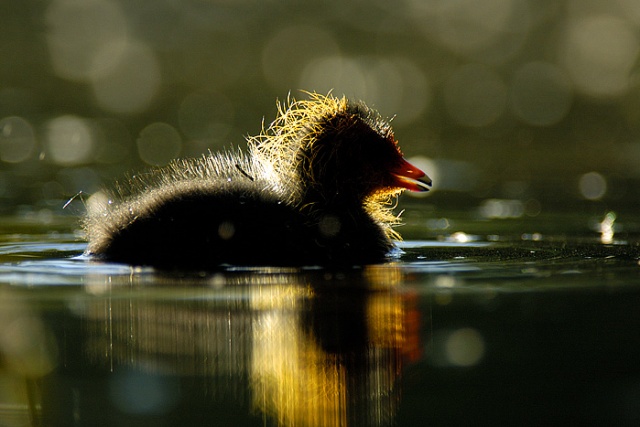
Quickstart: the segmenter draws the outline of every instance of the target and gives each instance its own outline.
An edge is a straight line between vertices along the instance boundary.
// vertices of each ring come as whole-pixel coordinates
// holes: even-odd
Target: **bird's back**
[[[90,246],[89,252],[103,259],[137,265],[149,265],[164,269],[190,269],[209,270],[218,268],[222,265],[263,265],[284,266],[307,265],[339,266],[380,262],[391,247],[379,226],[365,216],[359,219],[348,219],[335,215],[308,215],[284,201],[275,193],[267,191],[251,182],[242,185],[194,186],[175,193],[123,225],[117,227],[101,241],[101,246]]]
[[[304,229],[304,222],[296,211],[284,203],[273,193],[265,192],[253,185],[224,185],[199,187],[194,185],[176,191],[125,225],[119,227],[104,240],[103,247],[89,248],[93,252],[106,259],[140,265],[150,265],[162,268],[186,268],[207,269],[224,264],[282,264],[284,251],[291,247],[300,248],[299,240]],[[288,255],[305,256],[299,251]]]

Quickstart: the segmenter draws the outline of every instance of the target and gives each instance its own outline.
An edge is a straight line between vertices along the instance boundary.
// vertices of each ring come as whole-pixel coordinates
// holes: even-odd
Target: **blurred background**
[[[225,147],[244,146],[244,136],[256,134],[276,116],[275,100],[303,96],[300,89],[358,98],[393,120],[395,132],[407,157],[424,168],[434,180],[435,187],[422,202],[425,206],[473,209],[486,218],[534,217],[542,213],[586,208],[596,212],[636,209],[640,179],[640,3],[636,0],[409,0],[329,1],[315,2],[248,0],[2,0],[0,10],[0,213],[38,216],[41,220],[62,212],[65,202],[81,191],[86,197],[127,173]],[[82,202],[64,212],[81,213]]]

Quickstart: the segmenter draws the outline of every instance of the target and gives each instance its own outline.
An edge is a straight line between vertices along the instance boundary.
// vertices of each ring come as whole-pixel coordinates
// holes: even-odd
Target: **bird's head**
[[[361,102],[352,102],[344,98],[314,94],[308,100],[290,101],[285,105],[279,105],[279,116],[260,136],[248,140],[255,152],[274,168],[277,176],[286,183],[295,183],[295,194],[312,202],[329,203],[336,200],[342,203],[363,203],[372,197],[379,198],[397,194],[404,189],[421,192],[428,191],[432,181],[421,170],[405,160],[388,122]]]
[[[319,114],[314,125],[310,127],[310,137],[305,138],[296,158],[300,174],[310,188],[317,191],[327,198],[344,198],[362,202],[372,195],[394,195],[405,189],[420,192],[428,191],[431,184],[429,177],[423,172],[404,158],[388,122],[382,119],[378,114],[361,103],[352,103],[343,99],[333,99],[334,108],[324,114]]]

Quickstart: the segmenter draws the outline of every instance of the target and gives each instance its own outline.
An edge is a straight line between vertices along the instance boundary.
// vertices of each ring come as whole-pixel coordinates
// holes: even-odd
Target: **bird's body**
[[[390,228],[397,219],[390,211],[390,201],[404,188],[425,192],[430,183],[421,172],[403,159],[388,125],[373,112],[362,105],[329,96],[313,95],[311,100],[291,102],[265,132],[248,140],[248,154],[226,152],[205,156],[199,159],[179,160],[164,168],[131,179],[127,190],[119,190],[102,209],[88,215],[83,223],[89,242],[87,253],[105,260],[170,269],[213,269],[225,264],[238,265],[311,265],[334,266],[358,265],[381,262],[394,246],[391,238],[397,234]]]

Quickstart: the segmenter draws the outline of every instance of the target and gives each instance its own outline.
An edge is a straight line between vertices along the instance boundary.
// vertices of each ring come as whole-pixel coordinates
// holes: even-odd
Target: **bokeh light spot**
[[[5,162],[10,163],[19,163],[28,159],[34,152],[36,145],[36,140],[33,128],[28,121],[20,117],[13,116],[4,118],[0,122],[0,159]]]
[[[320,220],[318,226],[320,233],[325,237],[332,238],[338,235],[341,229],[341,223],[340,219],[335,216],[331,215],[324,215]]]
[[[46,135],[48,152],[52,161],[58,165],[69,166],[85,163],[91,161],[94,145],[94,138],[91,126],[85,120],[75,116],[63,116],[52,119],[48,124]]]
[[[152,102],[160,87],[161,79],[160,67],[153,51],[145,45],[140,43],[126,43],[123,48],[120,44],[115,49],[112,44],[104,46],[102,50],[96,53],[96,62],[115,63],[112,70],[103,76],[92,81],[94,95],[99,106],[108,111],[116,113],[138,113],[144,111]]]
[[[608,211],[605,215],[602,221],[598,223],[598,230],[601,235],[600,239],[602,244],[609,244],[613,243],[613,238],[616,230],[615,225],[616,219],[617,217],[614,211]]]
[[[445,343],[445,349],[447,357],[450,363],[457,366],[466,367],[472,366],[478,364],[483,357],[485,352],[485,345],[483,337],[476,329],[470,328],[461,328],[450,334]]]
[[[584,198],[588,200],[600,200],[607,193],[607,183],[605,177],[601,174],[597,172],[589,172],[582,175],[579,180],[579,191]]]
[[[474,237],[462,231],[458,231],[451,234],[449,238],[450,241],[458,243],[468,243],[472,241]]]
[[[578,19],[568,25],[564,39],[560,46],[560,53],[563,65],[568,71],[578,89],[589,95],[603,97],[617,96],[626,92],[629,86],[630,72],[636,61],[640,49],[638,37],[628,21],[611,15],[601,14]]]
[[[182,140],[177,130],[169,124],[158,122],[149,125],[142,130],[137,141],[138,152],[140,157],[145,163],[156,166],[167,164],[171,160],[180,154],[182,146]]]

